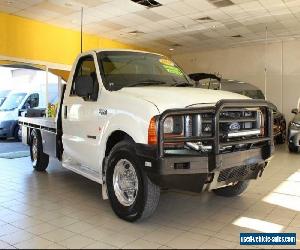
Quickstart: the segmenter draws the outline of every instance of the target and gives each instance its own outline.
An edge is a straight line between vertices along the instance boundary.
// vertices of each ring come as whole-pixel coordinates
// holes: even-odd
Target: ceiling
[[[157,0],[162,6],[149,8],[129,0],[0,0],[0,11],[15,15],[38,20],[55,25],[80,30],[80,17],[81,7],[84,7],[84,32],[98,35],[147,48],[152,48],[163,53],[171,49],[174,54],[214,48],[224,48],[256,43],[265,41],[267,35],[269,41],[277,41],[300,37],[300,0]]]

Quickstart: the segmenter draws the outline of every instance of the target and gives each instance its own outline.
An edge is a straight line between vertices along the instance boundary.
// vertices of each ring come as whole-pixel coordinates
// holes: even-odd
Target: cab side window
[[[94,58],[91,56],[87,56],[83,57],[79,60],[74,74],[70,96],[77,96],[76,91],[76,83],[78,78],[87,76],[92,78],[94,83],[94,91],[93,95],[95,95],[93,99],[97,98],[98,97],[99,85],[97,77],[95,64],[94,62]]]
[[[32,94],[29,96],[24,104],[23,109],[34,108],[38,107],[39,105],[39,94],[35,93],[36,94]]]

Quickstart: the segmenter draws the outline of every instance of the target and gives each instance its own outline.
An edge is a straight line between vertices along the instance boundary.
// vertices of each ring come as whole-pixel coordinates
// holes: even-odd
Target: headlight
[[[164,133],[173,133],[174,129],[174,121],[173,117],[167,117],[164,122]]]
[[[167,134],[172,134],[179,135],[183,133],[183,116],[169,116],[171,117],[167,117],[164,122],[164,133]]]
[[[300,124],[299,123],[291,122],[291,126],[295,127],[296,128],[300,128]]]
[[[165,119],[164,124],[164,135],[167,137],[178,136],[182,135],[184,130],[184,126],[183,122],[184,122],[183,116],[170,116]],[[151,145],[157,144],[157,117],[152,117],[149,124],[148,131],[148,144],[153,144]]]

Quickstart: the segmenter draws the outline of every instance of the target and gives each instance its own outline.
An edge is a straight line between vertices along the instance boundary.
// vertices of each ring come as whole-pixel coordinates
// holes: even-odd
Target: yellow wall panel
[[[17,16],[0,13],[0,55],[35,60],[44,61],[54,63],[71,65],[74,60],[80,51],[80,32],[75,31],[36,21],[31,20]],[[118,48],[141,49],[131,45],[125,44],[98,36],[92,35],[84,34],[83,39],[83,51],[99,48]]]

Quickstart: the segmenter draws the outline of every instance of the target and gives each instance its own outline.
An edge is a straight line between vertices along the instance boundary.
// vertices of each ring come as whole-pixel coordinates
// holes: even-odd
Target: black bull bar
[[[212,146],[212,150],[207,154],[210,162],[210,166],[217,166],[217,159],[220,152],[220,148],[228,146],[232,146],[240,144],[249,144],[264,143],[265,150],[264,151],[266,155],[262,158],[267,158],[271,156],[273,141],[273,113],[272,104],[263,100],[251,100],[243,99],[241,100],[220,100],[213,106],[209,106],[193,108],[171,109],[164,112],[158,117],[158,131],[157,135],[158,143],[158,155],[161,159],[165,157],[165,152],[164,145],[167,143],[202,142],[208,142]],[[264,129],[265,129],[264,134],[262,137],[225,142],[220,142],[220,131],[219,127],[220,115],[221,111],[227,111],[234,108],[238,109],[255,108],[262,110],[265,124]],[[172,116],[205,114],[204,113],[213,113],[212,122],[212,136],[180,136],[169,138],[165,138],[164,133],[164,123],[167,117]]]

